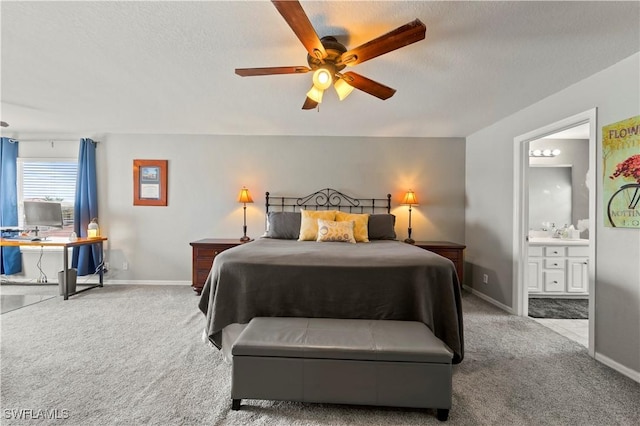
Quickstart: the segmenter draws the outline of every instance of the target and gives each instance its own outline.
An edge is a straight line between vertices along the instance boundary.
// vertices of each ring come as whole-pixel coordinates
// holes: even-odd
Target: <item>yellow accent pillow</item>
[[[355,244],[356,242],[353,231],[354,229],[354,221],[342,221],[340,222],[328,220],[318,219],[318,233],[317,242],[346,242]]]
[[[337,211],[335,220],[339,222],[346,221],[354,221],[354,237],[357,242],[369,242],[368,233],[368,226],[369,214],[352,214],[340,211]]]
[[[319,210],[321,211],[305,210],[301,209],[301,226],[298,241],[316,241],[318,229],[318,219],[329,220],[333,221],[335,218],[336,211],[332,210]]]

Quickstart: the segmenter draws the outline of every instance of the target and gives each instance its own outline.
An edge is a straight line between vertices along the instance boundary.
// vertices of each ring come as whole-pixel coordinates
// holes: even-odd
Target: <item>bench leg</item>
[[[232,410],[239,410],[241,406],[241,399],[232,399]]]
[[[447,409],[437,409],[437,419],[440,421],[447,421],[449,413],[449,410]]]

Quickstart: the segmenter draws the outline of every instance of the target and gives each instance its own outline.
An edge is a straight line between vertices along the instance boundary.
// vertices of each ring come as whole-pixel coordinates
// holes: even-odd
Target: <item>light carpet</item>
[[[369,407],[248,400],[239,412],[230,410],[230,365],[223,362],[220,353],[201,342],[204,318],[197,308],[197,299],[189,286],[112,285],[91,290],[64,301],[58,297],[1,315],[1,421],[3,425],[59,424],[70,425],[418,425],[438,424],[434,410]],[[453,425],[640,425],[640,385],[590,358],[585,348],[529,319],[510,315],[465,292],[464,298],[466,359],[453,370],[453,404],[448,423]],[[15,419],[21,413],[30,413],[39,419]],[[45,420],[46,415],[58,416],[59,420]]]

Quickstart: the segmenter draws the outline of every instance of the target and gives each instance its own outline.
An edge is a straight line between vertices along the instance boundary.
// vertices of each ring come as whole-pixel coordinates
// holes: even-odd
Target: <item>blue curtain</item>
[[[87,237],[87,228],[92,218],[98,218],[98,212],[96,168],[96,143],[87,137],[80,140],[80,147],[78,159],[78,172],[76,186],[76,192],[74,212],[74,231],[80,237]],[[78,275],[84,275],[93,274],[98,266],[101,258],[101,253],[99,253],[99,246],[93,245],[88,246],[74,247],[72,255],[72,267],[77,268]]]
[[[2,136],[0,148],[0,226],[18,226],[17,189],[17,173],[18,141],[8,139]],[[21,272],[22,268],[21,255],[19,247],[2,247],[0,251],[0,273],[9,275]]]

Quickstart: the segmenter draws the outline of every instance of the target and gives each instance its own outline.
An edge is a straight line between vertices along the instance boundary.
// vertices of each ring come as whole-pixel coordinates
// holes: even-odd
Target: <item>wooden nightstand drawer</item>
[[[221,250],[217,248],[216,249],[210,248],[197,248],[194,255],[196,259],[200,260],[201,259],[210,260],[214,258]]]
[[[200,287],[200,292],[206,280],[209,274],[210,270],[202,269],[200,269],[196,271],[196,278],[198,283],[202,283]]]
[[[457,250],[445,249],[426,249],[428,250],[436,253],[451,260],[455,263],[460,259],[462,255],[461,251]]]
[[[465,245],[444,241],[417,241],[415,245],[423,249],[431,251],[439,255],[449,259],[454,263],[459,281],[461,287],[463,283],[464,261],[464,253]]]
[[[223,251],[245,243],[238,240],[226,239],[203,239],[190,243],[192,250],[192,288],[198,295],[200,294],[212,267],[215,257]]]
[[[206,269],[210,269],[212,266],[215,258],[199,258],[194,261],[194,266],[197,270]]]

